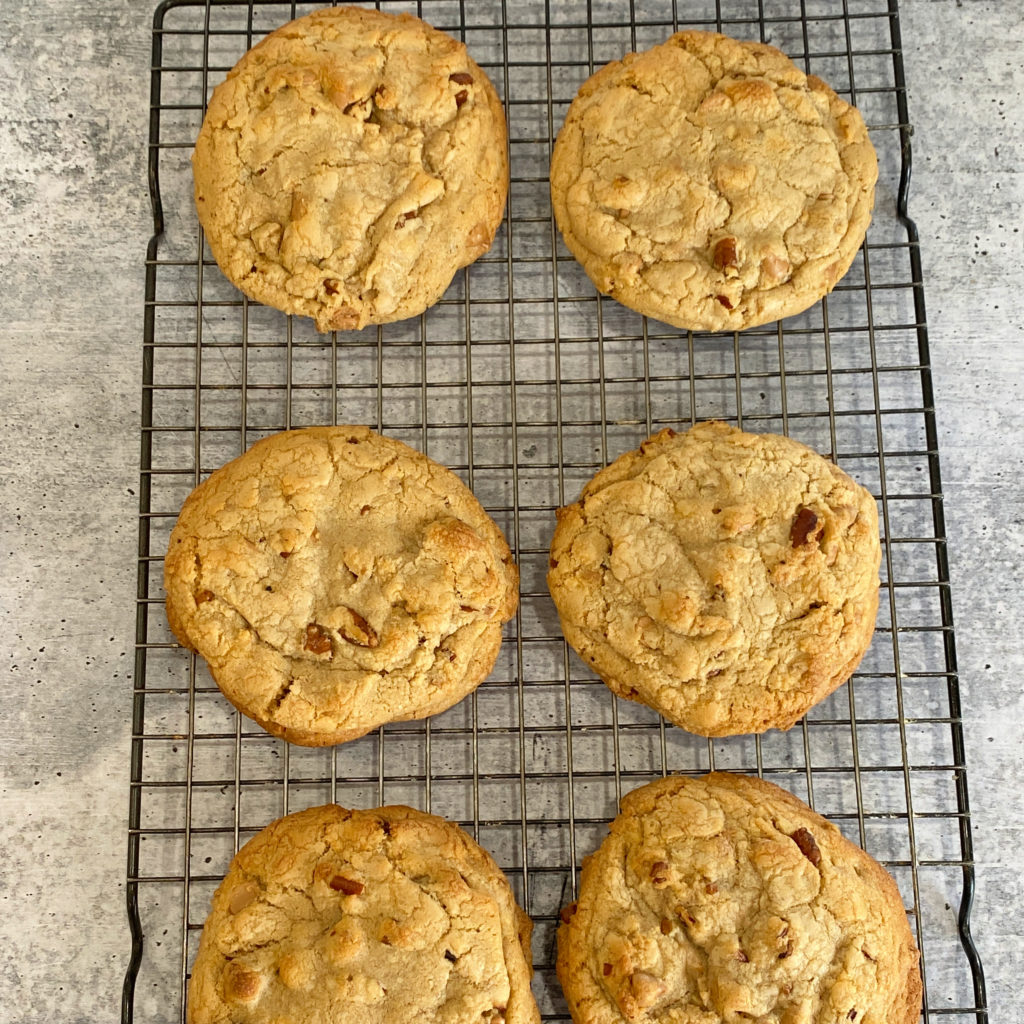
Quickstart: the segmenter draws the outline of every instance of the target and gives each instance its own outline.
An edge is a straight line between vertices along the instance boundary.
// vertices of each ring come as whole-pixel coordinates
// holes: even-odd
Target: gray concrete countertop
[[[130,942],[124,909],[134,598],[144,256],[151,229],[146,177],[151,4],[124,0],[93,3],[9,0],[0,9],[0,260],[0,417],[3,423],[0,616],[8,662],[0,720],[0,1021],[94,1022],[116,1018]],[[1024,362],[1024,141],[1024,6],[1005,0],[903,0],[901,11],[915,156],[911,208],[921,233],[944,487],[978,879],[974,926],[987,977],[993,1021],[1024,1020],[1018,961],[1024,898],[1020,868],[1024,829],[1019,780],[1024,776],[1022,613]]]

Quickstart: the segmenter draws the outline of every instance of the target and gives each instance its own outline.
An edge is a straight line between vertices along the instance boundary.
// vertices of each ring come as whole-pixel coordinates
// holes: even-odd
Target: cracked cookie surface
[[[455,474],[410,447],[357,425],[292,430],[266,438],[214,473],[188,496],[170,538],[164,573],[168,621],[178,641],[204,657],[216,682],[231,704],[273,734],[302,745],[327,745],[353,739],[388,721],[425,717],[450,707],[477,686],[493,667],[501,642],[502,624],[514,614],[518,600],[518,572],[502,533]]]
[[[649,705],[678,725],[702,736],[720,736],[788,728],[851,675],[871,642],[878,605],[880,550],[877,509],[872,495],[833,464],[799,442],[779,435],[746,433],[720,422],[709,420],[680,435],[666,429],[604,468],[585,486],[578,501],[560,510],[550,552],[548,583],[567,641],[617,695]]]
[[[668,777],[627,794],[602,846],[583,862],[578,904],[564,908],[558,938],[558,972],[575,1024],[612,1024],[624,1021],[681,1024],[911,1024],[919,1018],[922,990],[917,953],[899,890],[891,877],[877,862],[799,800],[773,784],[747,776],[716,773],[700,778]]]
[[[713,331],[740,330],[801,312],[823,297],[847,271],[866,234],[873,204],[878,162],[861,115],[821,80],[804,74],[777,48],[706,32],[679,32],[663,44],[606,65],[584,83],[570,107],[553,151],[550,189],[556,219],[566,244],[598,289],[634,310],[681,328]]]
[[[281,27],[247,52],[214,91],[193,154],[196,206],[211,249],[224,274],[251,298],[289,313],[312,317],[320,331],[355,329],[415,316],[438,300],[458,270],[488,250],[501,219],[508,187],[505,117],[494,87],[459,42],[412,16],[347,7],[317,11]]]
[[[508,882],[492,858],[455,824],[399,805],[360,812],[329,805],[291,814],[271,824],[242,847],[213,898],[189,984],[188,1024],[299,1022],[330,1021],[336,1024],[403,1024],[429,1020],[452,1024],[540,1024],[530,987],[530,921],[515,902]]]

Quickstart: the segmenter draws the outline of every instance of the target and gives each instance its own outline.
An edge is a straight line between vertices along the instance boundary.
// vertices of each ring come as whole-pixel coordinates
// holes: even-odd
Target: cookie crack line
[[[273,698],[269,701],[264,710],[264,715],[270,717],[278,710],[291,693],[295,684],[295,679],[290,677],[282,683],[278,691]]]
[[[281,653],[277,647],[261,637],[259,629],[245,616],[239,608],[223,595],[214,593],[214,598],[219,604],[224,606],[230,613],[236,616],[241,620],[244,630],[250,634],[258,645],[275,653]]]

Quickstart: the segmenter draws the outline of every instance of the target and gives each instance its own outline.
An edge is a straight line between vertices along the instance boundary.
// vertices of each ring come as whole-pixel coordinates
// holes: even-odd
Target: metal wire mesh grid
[[[150,160],[156,229],[147,260],[137,636],[127,894],[135,944],[122,1004],[124,1020],[182,1020],[188,972],[212,892],[240,844],[280,814],[332,800],[355,807],[403,802],[460,821],[500,862],[534,924],[535,991],[545,1020],[568,1020],[552,964],[557,910],[574,895],[579,862],[598,844],[623,792],[665,773],[722,769],[761,773],[810,803],[886,866],[899,883],[922,953],[925,983],[924,1020],[987,1020],[982,972],[967,931],[972,875],[969,823],[917,232],[902,215],[909,170],[909,138],[895,0],[609,0],[380,3],[385,10],[409,10],[463,40],[502,93],[509,121],[512,180],[506,220],[490,253],[459,275],[440,303],[420,318],[363,332],[318,336],[309,325],[247,301],[224,280],[204,245],[193,211],[188,157],[211,89],[250,44],[310,5],[168,0],[154,22]],[[491,677],[469,699],[428,721],[398,724],[332,750],[296,748],[269,737],[231,710],[201,664],[172,643],[162,607],[161,561],[175,515],[194,484],[262,436],[291,426],[362,422],[411,444],[459,473],[506,532],[522,572],[521,606]],[[688,735],[639,705],[618,701],[565,646],[544,582],[553,515],[597,469],[662,426],[684,427],[715,416],[755,430],[787,432],[832,457],[879,498],[884,542],[881,605],[873,647],[853,678],[790,732],[710,741]],[[859,105],[881,159],[875,221],[851,271],[828,298],[802,315],[736,336],[691,335],[645,319],[596,294],[557,236],[546,190],[551,144],[577,86],[599,65],[690,26],[771,42]]]

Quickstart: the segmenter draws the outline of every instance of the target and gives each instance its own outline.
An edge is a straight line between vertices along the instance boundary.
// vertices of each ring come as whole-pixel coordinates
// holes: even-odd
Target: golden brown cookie
[[[606,65],[581,86],[556,140],[551,167],[551,195],[557,222],[567,246],[599,290],[635,310],[678,327],[708,331],[739,330],[798,313],[825,295],[847,271],[870,223],[878,164],[862,117],[821,80],[803,73],[775,47],[691,30],[672,36],[666,43]]]
[[[459,42],[414,17],[352,7],[318,10],[276,30],[245,54],[213,93],[193,154],[196,206],[213,255],[227,277],[251,298],[287,312],[312,317],[320,331],[353,329],[415,316],[438,300],[458,270],[488,250],[502,216],[508,186],[505,117],[494,87]]]
[[[324,1022],[335,1024],[410,1024],[427,1020],[457,1024],[539,1024],[539,1015],[530,990],[530,920],[516,904],[507,880],[491,857],[455,824],[402,806],[355,812],[329,804],[293,814],[272,823],[240,849],[213,898],[189,984],[188,1024]]]
[[[834,826],[781,788],[757,778],[717,773],[700,778],[667,777],[629,793],[602,846],[583,862],[578,904],[565,908],[558,938],[558,972],[575,1024],[615,1024],[625,1021],[680,1024],[914,1024],[920,1012],[922,989],[917,952],[898,888],[887,872]]]
[[[178,641],[202,655],[219,687],[232,704],[273,734],[302,745],[328,745],[353,739],[386,722],[428,716],[450,707],[477,686],[493,667],[501,642],[502,624],[514,614],[518,599],[518,573],[502,533],[455,474],[407,446],[357,425],[293,430],[264,439],[201,483],[186,501],[171,535],[164,573],[168,621]]]
[[[617,695],[650,705],[679,726],[706,737],[788,728],[850,676],[869,646],[877,613],[880,554],[877,509],[871,494],[819,454],[786,436],[749,434],[712,420],[681,434],[666,429],[596,474],[575,503],[560,510],[551,548],[548,581],[566,639]]]

